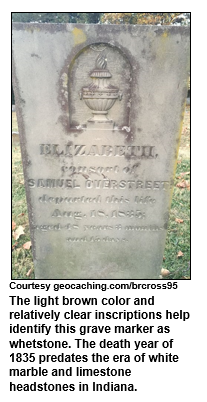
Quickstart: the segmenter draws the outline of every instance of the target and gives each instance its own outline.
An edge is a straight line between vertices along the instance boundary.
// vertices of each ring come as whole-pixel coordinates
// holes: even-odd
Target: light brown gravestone
[[[163,26],[135,26],[48,24],[13,24],[13,72],[15,96],[23,162],[36,279],[153,279],[159,277],[163,256],[176,161],[186,96],[189,64],[189,29],[185,27]]]

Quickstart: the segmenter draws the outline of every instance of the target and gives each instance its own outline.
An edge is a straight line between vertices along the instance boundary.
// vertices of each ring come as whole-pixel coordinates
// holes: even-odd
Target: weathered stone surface
[[[189,29],[184,27],[160,26],[137,26],[29,24],[13,24],[13,70],[15,97],[24,169],[36,279],[158,279],[162,262],[178,147],[186,95],[189,64]]]

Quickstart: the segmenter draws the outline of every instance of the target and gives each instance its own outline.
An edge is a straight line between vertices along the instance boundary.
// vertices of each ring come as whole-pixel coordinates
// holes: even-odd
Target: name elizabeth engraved
[[[157,158],[158,154],[156,153],[155,146],[147,145],[135,146],[131,145],[125,146],[127,145],[114,145],[116,146],[108,145],[103,145],[99,146],[95,145],[86,146],[88,145],[77,144],[71,145],[71,142],[62,147],[58,144],[40,144],[40,155],[49,155],[58,157],[59,156],[69,157],[78,156],[91,156],[96,157],[100,156],[107,157],[125,157],[148,158]]]

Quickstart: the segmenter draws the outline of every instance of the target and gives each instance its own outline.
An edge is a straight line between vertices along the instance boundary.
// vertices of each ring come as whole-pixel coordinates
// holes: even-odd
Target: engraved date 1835
[[[126,211],[122,210],[114,210],[106,213],[105,211],[101,210],[91,210],[90,213],[90,217],[94,217],[95,218],[99,217],[108,218],[130,218],[145,219],[145,212],[143,212],[139,210],[130,210]]]

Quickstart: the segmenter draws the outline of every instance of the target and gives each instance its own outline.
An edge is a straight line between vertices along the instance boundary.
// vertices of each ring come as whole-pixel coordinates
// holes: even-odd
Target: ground
[[[181,140],[180,143],[179,154],[178,159],[181,158],[186,159],[190,159],[190,106],[187,106],[185,112],[183,123]]]

